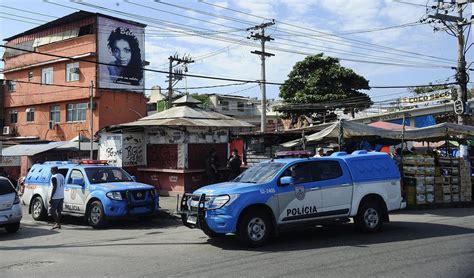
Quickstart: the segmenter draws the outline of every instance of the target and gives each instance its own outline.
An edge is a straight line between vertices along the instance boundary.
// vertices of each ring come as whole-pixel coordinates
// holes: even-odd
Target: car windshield
[[[249,168],[241,174],[233,180],[236,182],[251,183],[266,183],[270,181],[277,174],[280,169],[286,165],[283,163],[269,162],[264,163],[260,163]]]
[[[85,171],[90,183],[93,184],[103,183],[118,182],[129,182],[133,181],[131,177],[122,169],[117,167],[93,167],[89,168],[86,168]]]

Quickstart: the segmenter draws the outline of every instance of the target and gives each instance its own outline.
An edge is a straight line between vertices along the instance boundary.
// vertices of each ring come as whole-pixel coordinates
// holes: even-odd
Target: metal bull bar
[[[207,210],[205,207],[206,198],[206,194],[201,194],[198,201],[197,212],[192,211],[192,208],[188,206],[188,202],[194,195],[185,193],[182,198],[180,204],[180,211],[177,213],[181,214],[182,224],[190,228],[209,229],[205,220],[205,215]],[[196,223],[194,224],[188,222],[188,217],[196,217]]]
[[[152,190],[148,191],[145,191],[145,194],[146,208],[151,208],[151,212],[149,213],[154,213],[156,208],[156,201],[157,197]],[[136,207],[141,207],[144,205],[142,204],[133,204],[132,201],[132,193],[130,190],[126,190],[125,195],[126,195],[127,207],[127,215],[130,215],[131,210]]]

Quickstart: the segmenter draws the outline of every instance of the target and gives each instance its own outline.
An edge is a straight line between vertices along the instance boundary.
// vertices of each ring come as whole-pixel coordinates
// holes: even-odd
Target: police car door
[[[315,165],[314,162],[309,161],[307,162],[303,162],[289,167],[279,179],[284,176],[291,175],[293,178],[293,184],[283,185],[279,184],[278,191],[279,189],[278,195],[279,211],[278,224],[283,224],[313,220],[317,218],[322,205],[321,198],[321,191],[318,185],[315,181],[313,175]]]
[[[64,201],[64,210],[69,212],[78,213],[85,213],[85,203],[87,196],[87,191],[86,187],[85,178],[82,172],[78,169],[72,169],[70,174],[66,181]]]

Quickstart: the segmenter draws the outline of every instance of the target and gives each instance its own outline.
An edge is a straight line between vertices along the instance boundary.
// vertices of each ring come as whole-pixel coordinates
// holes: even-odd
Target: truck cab
[[[345,222],[352,216],[358,228],[365,232],[374,232],[380,230],[383,222],[389,221],[388,212],[403,208],[407,205],[402,199],[400,185],[400,174],[394,162],[387,154],[357,151],[351,154],[338,152],[329,157],[311,158],[295,158],[275,159],[258,164],[248,169],[233,181],[206,186],[197,190],[191,194],[185,194],[181,202],[182,223],[191,228],[199,228],[212,237],[233,233],[247,246],[260,246],[266,243],[268,239],[280,230],[331,222]]]
[[[85,160],[77,163],[65,161],[55,161],[36,164],[32,166],[25,180],[24,186],[23,203],[29,206],[29,212],[35,220],[42,220],[46,218],[49,204],[51,171],[51,167],[56,166],[65,178],[63,210],[63,214],[85,217],[89,224],[94,228],[100,228],[105,226],[108,219],[129,216],[144,216],[154,214],[159,209],[159,198],[157,192],[153,186],[136,182],[134,178],[121,168],[107,165],[106,161]]]

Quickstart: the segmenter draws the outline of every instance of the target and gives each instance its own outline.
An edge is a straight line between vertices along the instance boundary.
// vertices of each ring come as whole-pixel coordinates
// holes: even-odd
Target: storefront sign
[[[417,95],[413,97],[410,97],[400,98],[400,105],[405,107],[406,106],[427,106],[431,105],[440,104],[441,101],[451,100],[452,94],[451,90],[449,89],[445,89],[447,90],[442,90],[426,94]]]

